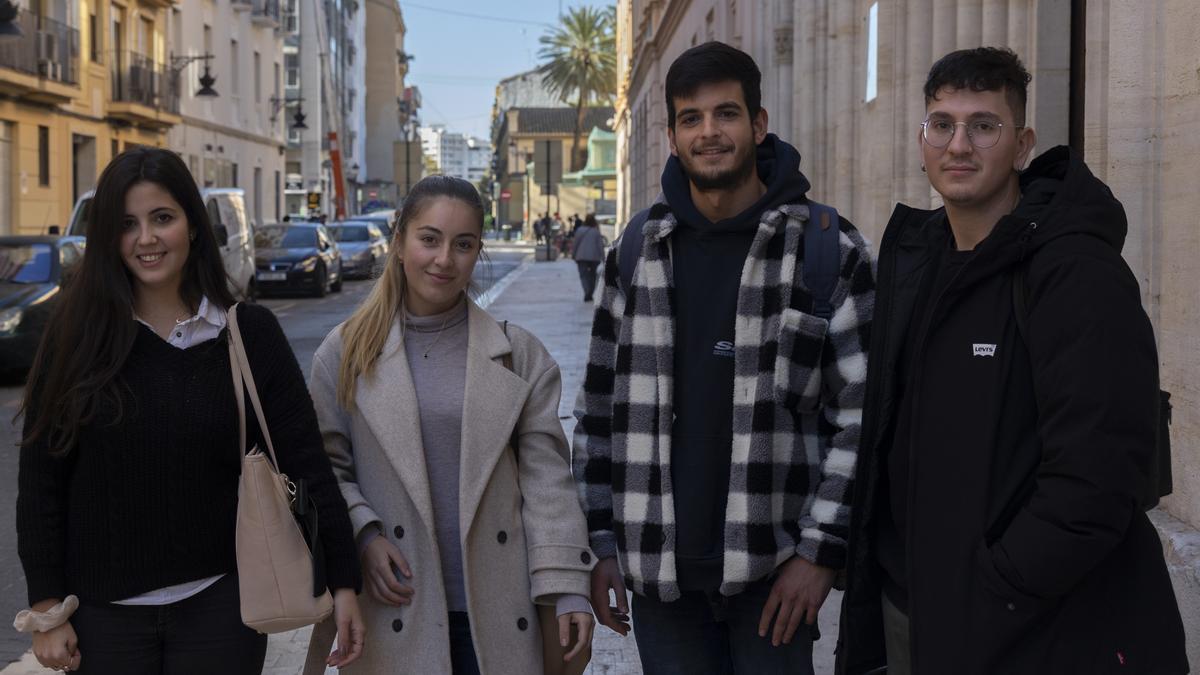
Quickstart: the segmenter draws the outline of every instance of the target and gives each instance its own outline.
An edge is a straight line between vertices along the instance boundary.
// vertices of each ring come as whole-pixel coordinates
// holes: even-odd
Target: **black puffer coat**
[[[1180,674],[1188,672],[1182,624],[1156,532],[1138,505],[1155,444],[1158,360],[1152,327],[1141,305],[1138,283],[1120,255],[1127,228],[1123,207],[1077,156],[1060,146],[1039,157],[1021,177],[1023,199],[997,226],[934,303],[925,325],[909,325],[926,272],[934,269],[950,235],[944,214],[898,206],[882,240],[862,448],[857,468],[848,578],[839,638],[838,674],[862,674],[885,664],[880,608],[881,572],[873,545],[880,512],[879,481],[896,416],[896,365],[908,331],[917,331],[909,388],[913,406],[906,543],[913,672],[922,675],[1014,673],[1019,675]],[[1012,291],[1013,271],[1024,266],[1028,288],[1027,345],[1017,331]]]

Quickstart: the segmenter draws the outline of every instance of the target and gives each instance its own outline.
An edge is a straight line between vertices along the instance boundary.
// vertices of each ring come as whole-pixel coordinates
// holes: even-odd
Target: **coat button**
[[[393,531],[394,535],[398,540],[404,537],[404,528],[401,526],[395,526]]]
[[[1006,605],[1007,610],[1011,611],[1015,611],[1016,610],[1016,606],[1014,603],[1010,602]]]
[[[499,531],[497,535],[497,541],[501,544],[506,544],[508,536],[505,531]]]
[[[528,622],[526,618],[522,617],[518,619],[517,624],[519,630],[523,631],[527,630],[528,626]]]
[[[589,552],[585,551],[581,553],[580,559],[584,565],[591,563],[591,557]]]
[[[399,619],[397,619],[392,622],[392,628],[394,632],[400,632],[403,627],[403,622]]]

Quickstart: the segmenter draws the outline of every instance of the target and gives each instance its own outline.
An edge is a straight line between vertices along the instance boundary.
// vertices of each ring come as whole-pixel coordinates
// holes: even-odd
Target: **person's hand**
[[[327,666],[340,669],[352,663],[361,656],[363,648],[366,629],[354,590],[342,588],[334,591],[334,616],[337,629],[337,648],[327,656]]]
[[[616,557],[599,560],[591,572],[591,603],[595,611],[598,622],[623,636],[628,635],[630,629],[627,593]],[[610,590],[616,593],[616,606],[610,606]]]
[[[758,632],[760,637],[766,637],[773,616],[775,620],[771,641],[773,646],[790,643],[802,620],[811,625],[816,623],[819,611],[830,591],[836,574],[835,570],[818,566],[796,555],[782,565],[763,610],[760,620]]]
[[[575,625],[577,629],[577,641],[573,649],[564,655],[564,662],[568,662],[580,653],[591,643],[595,622],[591,612],[571,612],[558,617],[560,644],[564,648],[569,646],[571,624]]]
[[[60,671],[76,671],[81,665],[81,653],[78,649],[77,635],[69,621],[55,628],[44,632],[33,632],[33,652],[39,663],[44,667]],[[48,604],[40,603],[32,608],[37,611],[44,611],[57,604],[57,600]]]
[[[377,536],[367,546],[363,554],[363,569],[366,588],[376,600],[387,605],[398,606],[411,604],[414,591],[411,585],[401,583],[396,574],[397,569],[406,579],[411,579],[413,575],[405,558],[395,546],[383,536]]]

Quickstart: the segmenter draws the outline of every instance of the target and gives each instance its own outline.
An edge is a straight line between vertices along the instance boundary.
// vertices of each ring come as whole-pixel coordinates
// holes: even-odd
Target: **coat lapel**
[[[500,358],[512,352],[511,343],[501,327],[490,315],[471,302],[469,306],[467,363],[463,413],[459,492],[460,516],[460,535],[465,541],[487,485],[517,422],[531,389],[530,384],[504,366]]]
[[[399,319],[394,323],[372,376],[358,378],[356,401],[363,417],[398,476],[405,490],[416,507],[428,531],[434,531],[434,518],[420,424],[417,399],[401,336]]]

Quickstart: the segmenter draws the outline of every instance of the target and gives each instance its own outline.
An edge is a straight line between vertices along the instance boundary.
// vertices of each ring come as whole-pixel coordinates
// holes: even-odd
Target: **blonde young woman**
[[[362,558],[366,591],[362,607],[373,647],[347,672],[380,673],[527,674],[544,672],[542,640],[535,604],[554,606],[562,645],[573,628],[580,638],[563,650],[569,659],[589,646],[594,621],[586,598],[593,559],[570,474],[568,447],[558,419],[561,374],[540,341],[518,326],[499,324],[465,294],[482,248],[483,208],[475,187],[461,179],[433,175],[415,185],[401,212],[385,271],[363,306],[328,336],[315,355],[310,385],[327,448],[348,504]],[[320,670],[328,637],[324,626],[313,640],[309,671]]]

